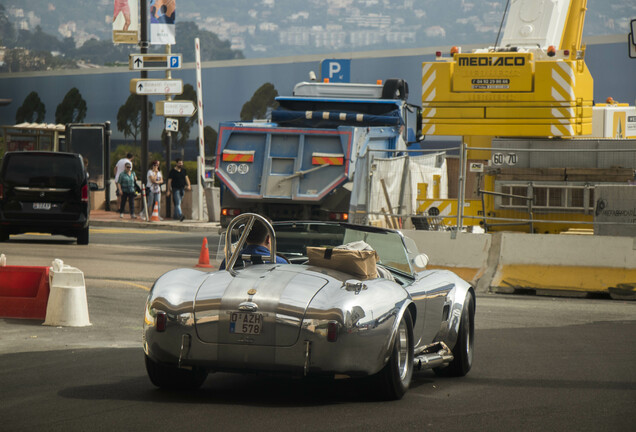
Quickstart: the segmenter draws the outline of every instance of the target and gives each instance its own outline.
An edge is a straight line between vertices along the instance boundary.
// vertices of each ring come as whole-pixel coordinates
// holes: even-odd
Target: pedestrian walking
[[[129,201],[129,207],[131,219],[136,219],[134,206],[136,177],[135,173],[132,170],[132,163],[126,163],[124,172],[120,174],[117,180],[117,187],[121,198],[121,202],[119,210],[120,214],[120,218],[123,218],[126,201]]]
[[[156,201],[159,214],[161,214],[161,186],[164,182],[160,167],[160,161],[156,160],[150,163],[150,167],[147,173],[147,181],[146,185],[147,193],[148,213],[152,212]],[[159,220],[162,220],[161,216]]]
[[[132,170],[134,155],[130,152],[126,154],[126,157],[120,159],[116,164],[114,168],[114,179],[117,184],[120,174],[125,171],[125,166],[128,162],[131,166],[131,172]],[[119,187],[117,187],[116,192],[117,208],[119,209],[121,206],[121,197]]]
[[[184,168],[182,159],[177,158],[175,167],[171,169],[168,177],[167,192],[168,197],[172,194],[174,205],[174,220],[184,221],[185,217],[182,212],[181,205],[184,196],[185,190],[191,190],[191,184],[185,168]]]

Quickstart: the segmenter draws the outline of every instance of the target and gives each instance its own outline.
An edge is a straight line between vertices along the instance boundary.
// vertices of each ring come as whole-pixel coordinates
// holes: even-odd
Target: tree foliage
[[[259,87],[255,92],[250,100],[244,104],[241,110],[240,117],[242,121],[251,121],[255,119],[264,119],[269,108],[276,109],[280,104],[274,100],[278,96],[278,92],[272,83],[266,83]]]
[[[102,65],[120,63],[126,63],[130,53],[138,52],[138,48],[133,45],[123,44],[115,45],[109,40],[97,40],[93,38],[88,40],[80,47],[69,52],[66,55],[88,63]]]
[[[60,51],[63,43],[55,36],[43,32],[42,28],[38,25],[33,32],[26,30],[19,30],[17,35],[16,46],[23,47],[33,51],[44,51],[48,52],[55,51]]]
[[[140,156],[140,147],[127,144],[118,145],[114,150],[110,152],[110,160],[111,172],[114,167],[119,160],[125,157],[128,153],[132,153],[134,155],[133,168],[138,173],[140,172],[139,168]],[[145,174],[145,170],[140,171]]]
[[[73,37],[60,38],[44,32],[39,25],[32,31],[22,29],[17,31],[7,14],[4,6],[0,3],[0,46],[6,46],[4,65],[0,65],[0,72],[18,72],[77,68],[81,62],[97,65],[115,65],[127,63],[128,55],[137,51],[137,46],[126,44],[113,44],[110,39],[106,40],[88,39],[81,47],[76,47]],[[173,50],[177,52],[183,52],[184,62],[194,62],[194,39],[199,37],[202,61],[237,59],[245,58],[241,51],[232,50],[230,42],[219,38],[216,34],[199,28],[195,23],[177,21],[176,30],[179,36]],[[163,53],[163,46],[151,46],[150,52]]]
[[[15,37],[15,29],[12,23],[10,22],[3,4],[0,4],[0,46],[10,46],[13,44]]]
[[[77,88],[73,87],[65,96],[62,102],[57,106],[55,114],[55,122],[60,124],[75,123],[81,123],[85,119],[87,111],[87,106],[86,101],[82,98],[81,94]]]
[[[207,157],[215,156],[216,152],[216,149],[218,136],[218,132],[210,126],[204,126],[204,139],[205,149]]]
[[[37,92],[33,91],[27,95],[22,105],[18,109],[16,113],[16,125],[25,122],[34,123],[41,123],[45,120],[46,109]]]
[[[193,22],[183,22],[177,21],[175,30],[177,35],[176,45],[173,48],[173,52],[182,52],[184,57],[185,62],[194,62],[194,39],[199,37],[200,43],[201,61],[219,60],[240,59],[244,58],[241,51],[231,50],[231,43],[226,40],[222,40],[215,34],[206,30],[201,29]]]
[[[124,134],[124,137],[132,136],[135,144],[136,144],[138,135],[141,131],[142,109],[142,96],[133,94],[131,94],[127,99],[124,105],[119,108],[117,115],[117,129]],[[153,105],[149,101],[147,110],[149,123],[151,121],[153,113]]]

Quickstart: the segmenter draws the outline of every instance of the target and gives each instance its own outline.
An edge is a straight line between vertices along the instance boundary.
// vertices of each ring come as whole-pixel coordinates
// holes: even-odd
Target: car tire
[[[9,234],[5,231],[1,229],[0,230],[0,242],[4,242],[9,240]]]
[[[181,369],[174,366],[157,363],[151,359],[146,354],[145,359],[146,370],[151,381],[155,386],[163,389],[174,390],[190,390],[199,389],[206,379],[208,374],[206,370],[199,368],[185,369]]]
[[[413,344],[413,326],[410,312],[406,310],[400,321],[394,343],[391,356],[388,362],[385,366],[378,374],[379,385],[380,397],[385,400],[398,400],[402,398],[408,389],[412,378],[413,372],[414,349]]]
[[[475,301],[472,293],[469,293],[464,304],[462,314],[457,341],[452,351],[454,358],[446,367],[437,368],[433,369],[437,376],[452,377],[458,377],[465,376],[471,369],[473,360],[474,340],[474,327]]]
[[[80,245],[88,245],[89,243],[89,229],[88,227],[81,230],[77,233],[77,244]]]

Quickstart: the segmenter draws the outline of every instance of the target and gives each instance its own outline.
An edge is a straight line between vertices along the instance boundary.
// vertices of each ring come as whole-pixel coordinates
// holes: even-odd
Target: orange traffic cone
[[[153,211],[151,216],[150,221],[160,221],[158,208],[158,204],[159,203],[155,202]]]
[[[214,267],[210,264],[209,256],[208,243],[207,238],[204,238],[202,244],[199,260],[198,264],[194,267],[210,268]]]

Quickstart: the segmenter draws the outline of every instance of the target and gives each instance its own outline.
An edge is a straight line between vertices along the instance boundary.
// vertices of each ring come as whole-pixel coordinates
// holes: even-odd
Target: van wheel
[[[80,245],[88,245],[89,243],[89,229],[87,226],[87,228],[80,230],[77,235],[77,244]]]

